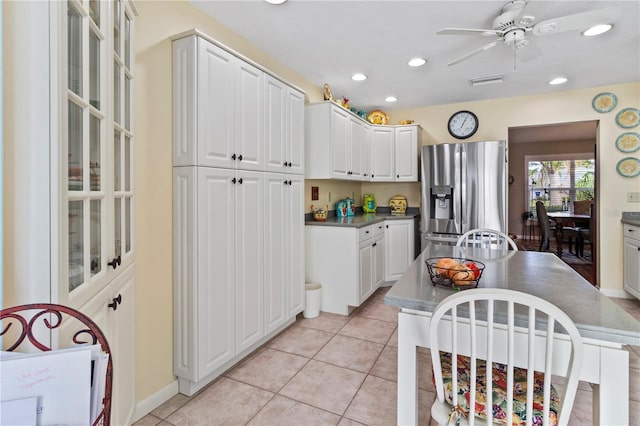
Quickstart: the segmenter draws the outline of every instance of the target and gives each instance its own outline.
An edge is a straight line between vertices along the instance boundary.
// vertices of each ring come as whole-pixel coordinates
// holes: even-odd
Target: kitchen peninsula
[[[424,260],[439,256],[467,258],[484,262],[486,266],[478,287],[506,288],[532,294],[553,303],[565,312],[574,322],[584,340],[584,360],[579,379],[593,384],[593,424],[629,424],[629,354],[622,345],[640,345],[640,323],[619,307],[553,254],[529,251],[508,251],[496,258],[496,251],[438,245],[429,245],[413,263],[410,268],[394,285],[385,296],[385,303],[402,308],[398,320],[398,424],[416,424],[417,390],[416,347],[429,347],[429,327],[431,315],[438,303],[454,292],[452,288],[441,286],[433,286]],[[561,345],[562,339],[556,339],[557,344]]]
[[[396,280],[406,271],[416,255],[415,250],[418,246],[414,238],[419,235],[415,229],[420,210],[416,208],[408,208],[405,215],[391,215],[388,208],[378,207],[377,213],[362,214],[360,208],[353,216],[337,217],[333,211],[325,221],[316,221],[309,215],[305,223],[306,281],[322,285],[320,311],[348,315],[353,308],[361,305],[382,283]]]

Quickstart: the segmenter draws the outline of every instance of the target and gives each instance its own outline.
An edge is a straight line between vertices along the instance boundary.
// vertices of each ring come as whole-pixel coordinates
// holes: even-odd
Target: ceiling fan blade
[[[455,28],[447,28],[437,31],[437,35],[471,35],[494,36],[502,36],[502,31],[495,30],[489,29],[477,29]]]
[[[503,39],[498,39],[494,41],[475,50],[470,52],[463,56],[453,61],[448,63],[447,66],[449,66],[454,65],[463,61],[473,56],[489,49],[497,45]]]
[[[516,55],[521,61],[526,62],[530,61],[537,58],[543,54],[542,50],[538,46],[531,38],[526,38],[521,46],[517,47]]]
[[[533,27],[533,34],[540,35],[546,35],[569,31],[581,30],[585,30],[594,25],[612,23],[619,15],[619,9],[612,7],[584,12],[546,20],[540,22]]]

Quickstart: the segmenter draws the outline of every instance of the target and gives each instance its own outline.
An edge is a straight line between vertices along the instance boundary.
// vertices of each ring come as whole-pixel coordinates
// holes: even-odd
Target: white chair
[[[503,250],[511,249],[517,251],[518,248],[515,242],[506,234],[496,230],[488,229],[478,229],[480,228],[467,231],[458,238],[456,246],[476,247]]]
[[[575,397],[583,356],[583,343],[578,331],[570,318],[556,306],[533,295],[506,289],[480,288],[458,292],[444,299],[434,310],[430,325],[430,346],[437,397],[431,409],[431,416],[440,425],[448,424],[450,420],[460,420],[460,424],[505,424],[505,419],[513,419],[514,425],[519,418],[528,425],[541,420],[545,426],[556,420],[559,425],[567,425]],[[562,394],[559,398],[551,382],[551,375],[561,387]],[[451,395],[457,395],[455,404]]]

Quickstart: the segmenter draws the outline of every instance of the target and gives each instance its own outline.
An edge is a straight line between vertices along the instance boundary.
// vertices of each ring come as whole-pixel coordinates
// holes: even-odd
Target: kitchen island
[[[623,345],[640,345],[640,323],[619,307],[553,254],[527,251],[499,252],[488,250],[437,245],[429,245],[412,264],[405,274],[398,280],[385,296],[385,303],[401,308],[398,320],[398,424],[408,425],[417,423],[417,385],[416,350],[418,346],[429,348],[429,327],[431,314],[439,302],[455,291],[449,287],[432,285],[424,259],[443,256],[448,257],[466,258],[483,262],[486,266],[478,287],[506,288],[532,294],[553,303],[565,312],[574,322],[584,340],[585,354],[580,379],[593,384],[593,424],[629,424],[629,355]]]

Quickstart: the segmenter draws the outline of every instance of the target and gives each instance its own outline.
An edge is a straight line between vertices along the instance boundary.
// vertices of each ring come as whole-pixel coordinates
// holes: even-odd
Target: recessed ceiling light
[[[362,81],[367,79],[367,76],[361,73],[357,73],[351,76],[352,80],[357,81]]]
[[[568,81],[567,78],[563,77],[556,77],[548,82],[548,84],[553,85],[554,85],[562,84]]]
[[[600,24],[591,27],[582,33],[582,35],[587,36],[594,36],[602,34],[612,29],[613,25],[611,24]]]
[[[398,99],[394,96],[389,96],[385,98],[385,101],[388,102],[396,102],[397,100]]]
[[[408,63],[409,66],[414,67],[418,67],[424,65],[426,62],[427,61],[423,58],[412,58]]]
[[[277,5],[279,5],[284,3],[288,0],[263,0],[266,2],[270,4]]]

